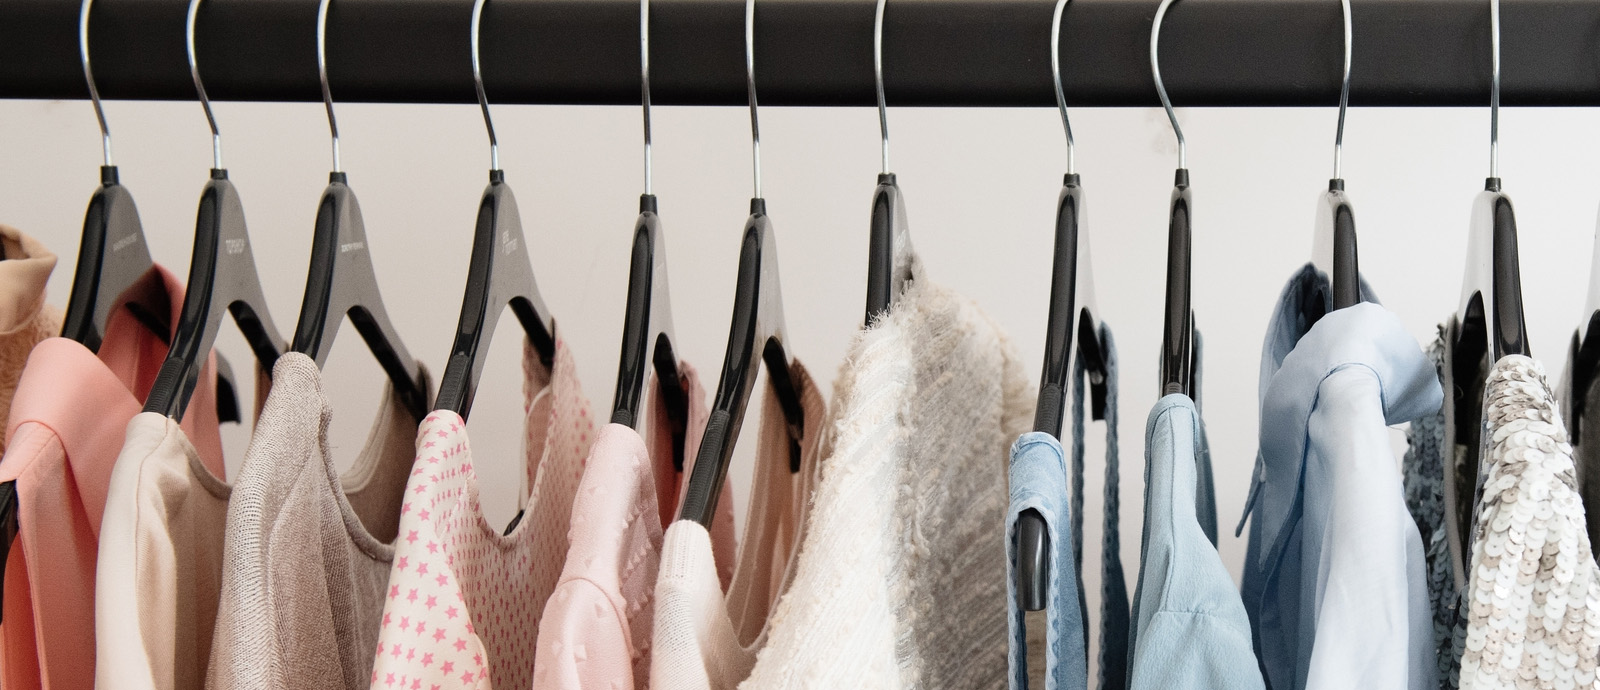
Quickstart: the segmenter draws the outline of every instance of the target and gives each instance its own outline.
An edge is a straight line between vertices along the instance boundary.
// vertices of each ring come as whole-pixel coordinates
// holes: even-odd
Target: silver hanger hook
[[[890,171],[889,154],[889,137],[886,110],[886,101],[884,85],[882,61],[883,29],[886,4],[887,0],[877,0],[874,24],[874,72],[880,124],[881,140],[882,173],[887,175]]]
[[[331,5],[331,0],[320,0],[317,27],[317,60],[319,77],[330,128],[332,143],[332,172],[337,173],[342,172],[340,152],[340,140],[326,67],[326,37],[328,12]]]
[[[1333,179],[1342,179],[1342,146],[1348,103],[1352,57],[1352,42],[1353,26],[1350,0],[1341,0],[1343,19],[1344,56],[1338,120],[1336,134]]]
[[[491,171],[500,171],[498,144],[493,125],[488,101],[481,74],[480,45],[480,33],[481,17],[487,0],[474,0],[470,40],[471,44],[472,70],[477,96],[484,118],[490,144],[491,162]]]
[[[643,153],[644,167],[644,193],[648,195],[653,194],[652,188],[653,164],[652,151],[650,73],[649,52],[649,0],[640,0],[640,19],[641,99],[643,114],[644,149]]]
[[[1152,75],[1161,101],[1175,134],[1178,146],[1179,162],[1179,169],[1186,169],[1186,143],[1179,123],[1163,83],[1160,73],[1158,55],[1159,34],[1164,16],[1175,0],[1162,0],[1154,17],[1150,41],[1150,52]]]
[[[1060,31],[1065,8],[1070,0],[1057,0],[1054,11],[1052,22],[1051,53],[1051,66],[1057,103],[1065,133],[1067,145],[1067,174],[1075,174],[1075,161],[1074,140],[1069,120],[1062,80],[1060,61]]]
[[[1500,13],[1499,0],[1490,0],[1491,39],[1492,55],[1491,112],[1490,178],[1499,178],[1498,123],[1500,103],[1500,84],[1501,78],[1500,57],[1501,51],[1500,28]]]
[[[745,49],[748,97],[751,115],[754,198],[762,198],[760,144],[757,95],[754,73],[754,55],[753,51],[754,35],[755,0],[746,0]]]
[[[188,64],[195,87],[212,133],[213,151],[213,169],[223,169],[221,142],[219,129],[197,65],[195,41],[198,12],[202,0],[190,0],[187,11],[186,24],[186,44]]]
[[[111,136],[91,67],[89,43],[89,23],[92,0],[83,0],[80,10],[79,27],[80,55],[84,74],[89,92],[102,134],[104,166],[113,167]]]

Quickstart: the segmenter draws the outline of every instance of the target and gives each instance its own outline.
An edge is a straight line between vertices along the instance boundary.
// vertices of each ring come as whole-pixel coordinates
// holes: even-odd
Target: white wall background
[[[1335,108],[1182,110],[1195,192],[1194,305],[1206,339],[1204,400],[1214,457],[1224,560],[1237,578],[1245,547],[1231,532],[1243,504],[1255,450],[1258,361],[1265,322],[1284,279],[1308,258],[1316,199],[1330,176]],[[1064,141],[1055,110],[890,109],[894,162],[929,276],[973,298],[1006,328],[1031,373],[1041,363],[1055,201],[1064,167]],[[504,168],[520,202],[535,272],[598,413],[609,408],[617,363],[631,231],[641,187],[640,115],[636,108],[496,106]],[[450,346],[464,283],[471,225],[489,160],[481,120],[474,106],[340,105],[344,165],[362,203],[379,278],[398,331],[437,376]],[[1364,274],[1421,341],[1458,305],[1470,204],[1487,174],[1488,114],[1485,109],[1352,110],[1346,137],[1345,177],[1356,207]],[[762,109],[765,192],[776,228],[793,350],[823,382],[830,381],[862,316],[869,203],[878,164],[876,113],[869,109]],[[1144,422],[1157,393],[1167,203],[1177,152],[1160,110],[1074,110],[1078,168],[1090,195],[1089,224],[1100,308],[1121,345],[1123,557],[1131,583],[1138,570]],[[744,108],[657,108],[655,112],[655,183],[667,234],[678,348],[709,377],[718,369],[726,339],[739,236],[750,193],[749,126]],[[1590,110],[1506,109],[1502,119],[1502,177],[1519,210],[1526,314],[1535,353],[1555,375],[1584,304],[1600,178],[1600,115]],[[217,104],[227,166],[243,197],[270,307],[279,327],[291,333],[303,288],[316,203],[329,169],[327,130],[321,104]],[[62,256],[48,292],[52,304],[65,304],[85,205],[98,179],[100,141],[89,103],[0,101],[0,219],[40,238]],[[184,276],[190,253],[195,208],[211,159],[205,121],[196,103],[108,103],[123,182],[135,193],[155,259]],[[499,330],[470,425],[490,520],[503,523],[515,512],[520,407],[514,320]],[[349,460],[363,439],[384,378],[352,329],[344,329],[325,376],[336,413],[332,443]],[[1091,426],[1087,543],[1099,544],[1101,429]],[[741,454],[730,477],[742,517],[751,461]],[[218,342],[237,367],[251,357],[231,325]],[[236,471],[249,431],[228,430],[229,470]],[[1092,600],[1098,587],[1098,548],[1090,547],[1084,567]]]

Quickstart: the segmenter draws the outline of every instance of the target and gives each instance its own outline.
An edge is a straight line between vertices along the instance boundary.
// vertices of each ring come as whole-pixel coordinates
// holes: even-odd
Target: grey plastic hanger
[[[196,61],[195,32],[201,0],[189,0],[186,27],[186,46],[191,75],[212,132],[213,166],[199,204],[194,244],[184,301],[170,350],[154,382],[143,411],[161,413],[175,420],[181,420],[200,371],[214,343],[225,312],[231,316],[254,353],[259,367],[270,375],[282,343],[268,311],[255,264],[240,198],[223,167],[220,134]]]
[[[322,367],[342,322],[347,315],[390,380],[395,395],[419,422],[429,410],[429,399],[421,381],[420,365],[408,352],[389,319],[375,275],[370,246],[359,204],[341,166],[339,134],[326,68],[326,23],[331,0],[320,0],[317,27],[317,55],[318,71],[332,139],[332,171],[318,206],[306,287],[291,349],[311,357]]]
[[[1179,161],[1169,207],[1168,259],[1163,334],[1160,362],[1161,395],[1184,394],[1198,401],[1198,392],[1193,385],[1193,342],[1194,316],[1191,306],[1191,218],[1192,196],[1186,164],[1186,142],[1160,75],[1158,51],[1160,29],[1164,16],[1175,0],[1162,0],[1153,19],[1150,42],[1150,52],[1152,75],[1161,101],[1177,140]]]
[[[747,90],[751,115],[754,195],[750,203],[751,212],[744,226],[729,340],[713,405],[678,517],[710,527],[760,364],[766,362],[769,382],[784,414],[789,436],[790,472],[799,472],[804,410],[788,366],[787,332],[783,316],[775,238],[762,193],[758,109],[754,70],[754,34],[755,0],[746,0],[745,43]]]
[[[1068,117],[1060,67],[1061,22],[1069,0],[1057,0],[1052,21],[1051,64],[1058,106],[1067,143],[1067,169],[1057,203],[1053,267],[1043,369],[1033,430],[1048,433],[1060,440],[1071,371],[1069,360],[1072,344],[1076,339],[1078,356],[1084,361],[1091,388],[1091,415],[1096,421],[1104,418],[1107,389],[1107,367],[1101,347],[1099,312],[1095,298],[1088,234],[1085,228],[1085,193],[1075,169],[1075,144]],[[1019,608],[1031,611],[1043,610],[1048,598],[1050,539],[1044,517],[1034,509],[1022,511],[1017,524],[1017,592]]]
[[[1482,416],[1481,386],[1477,385],[1484,357],[1492,363],[1508,355],[1530,355],[1523,308],[1516,224],[1512,202],[1503,191],[1499,175],[1498,122],[1500,95],[1500,0],[1490,0],[1492,67],[1490,103],[1490,173],[1483,190],[1475,198],[1469,228],[1467,254],[1460,305],[1457,313],[1458,327],[1452,354],[1455,442],[1475,449],[1480,443]],[[1446,525],[1452,552],[1452,566],[1459,583],[1464,582],[1465,566],[1470,563],[1465,536],[1472,520],[1472,501],[1461,500],[1476,486],[1476,476],[1458,478],[1450,461],[1444,464]]]
[[[640,212],[633,230],[632,254],[620,359],[611,422],[632,427],[643,435],[646,415],[641,410],[651,374],[655,376],[670,426],[674,465],[680,472],[684,465],[688,399],[679,374],[668,285],[666,252],[653,185],[652,137],[650,111],[649,0],[640,0],[641,104],[643,113],[644,191],[640,198]]]
[[[1325,192],[1320,195],[1313,244],[1313,267],[1330,278],[1332,309],[1340,309],[1361,302],[1357,237],[1350,200],[1345,192],[1345,182],[1342,175],[1342,144],[1349,96],[1352,44],[1352,24],[1350,0],[1341,0],[1343,16],[1344,55],[1339,112],[1334,155],[1334,173]],[[1319,293],[1302,306],[1310,323],[1319,319],[1327,308],[1323,295]]]
[[[487,348],[503,309],[509,307],[518,320],[528,340],[546,366],[553,364],[556,345],[554,321],[537,287],[528,254],[516,201],[500,167],[498,145],[482,78],[479,46],[481,19],[486,0],[474,0],[470,39],[473,77],[490,144],[491,164],[490,181],[481,198],[475,229],[467,281],[460,318],[449,361],[441,378],[434,408],[450,410],[465,418],[469,413],[484,362],[483,351]]]
[[[906,219],[905,204],[889,164],[889,139],[882,61],[883,27],[887,0],[877,0],[874,25],[874,73],[880,125],[882,166],[873,198],[869,237],[868,268],[865,324],[870,325],[876,317],[887,311],[912,277],[907,259],[910,255],[910,235]]]

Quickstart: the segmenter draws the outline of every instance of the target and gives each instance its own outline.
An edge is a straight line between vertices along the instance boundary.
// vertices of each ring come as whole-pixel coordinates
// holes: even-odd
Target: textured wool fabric
[[[1527,356],[1513,355],[1499,359],[1487,377],[1484,406],[1482,494],[1475,508],[1471,534],[1469,581],[1464,595],[1465,643],[1460,662],[1461,689],[1570,688],[1600,688],[1600,573],[1588,542],[1584,507],[1578,495],[1571,448],[1541,365]]]
[[[46,284],[58,258],[40,242],[14,228],[0,224],[0,244],[5,250],[5,259],[0,262],[0,420],[8,419],[11,404],[30,353],[36,344],[60,333],[62,323],[59,311],[44,304]],[[0,436],[0,452],[4,452],[6,436]]]
[[[1010,450],[1010,503],[1006,517],[1008,647],[1008,687],[1012,690],[1026,690],[1037,683],[1047,690],[1087,690],[1087,637],[1076,561],[1071,536],[1062,529],[1070,520],[1071,505],[1067,496],[1068,476],[1061,444],[1046,432],[1029,432],[1019,437]],[[1036,510],[1048,529],[1050,566],[1046,583],[1045,624],[1042,630],[1025,626],[1025,615],[1017,604],[1017,524],[1022,511]],[[1041,647],[1045,650],[1043,668],[1028,667],[1026,650]]]
[[[194,690],[203,687],[220,594],[225,521],[230,487],[203,464],[199,454],[178,424],[160,413],[142,412],[129,421],[125,442],[113,470],[102,523],[95,593],[96,687],[105,690]]]
[[[799,395],[804,417],[800,443],[800,471],[790,472],[790,439],[783,411],[770,385],[762,387],[760,420],[755,439],[756,464],[734,578],[724,596],[710,536],[702,524],[689,520],[676,520],[665,532],[656,591],[650,686],[658,690],[733,690],[749,675],[768,636],[769,614],[793,576],[793,566],[818,470],[817,437],[826,410],[821,394],[800,362],[790,361],[789,368],[795,390]]]
[[[1162,398],[1149,415],[1146,433],[1145,510],[1139,579],[1133,604],[1134,622],[1130,643],[1133,648],[1128,686],[1136,690],[1186,689],[1191,690],[1248,690],[1266,687],[1252,646],[1250,623],[1240,596],[1205,529],[1201,493],[1208,493],[1201,476],[1211,474],[1204,426],[1190,398],[1175,393]]]
[[[99,355],[64,337],[47,339],[34,348],[18,386],[7,427],[10,444],[0,464],[0,481],[14,481],[18,500],[18,532],[6,562],[3,623],[0,627],[0,688],[23,690],[48,687],[67,690],[91,688],[94,684],[96,567],[102,522],[114,464],[122,447],[129,421],[137,414],[168,348],[162,336],[146,328],[125,309],[113,309]],[[195,440],[204,463],[218,473],[222,471],[221,443],[216,415],[213,366],[208,359],[182,427]],[[170,303],[169,323],[176,323],[183,290],[175,275],[157,266],[134,284],[129,294],[150,293],[149,303]]]
[[[855,338],[836,382],[821,446],[820,479],[813,496],[792,584],[773,612],[768,636],[746,688],[1004,688],[1006,683],[1006,549],[1003,531],[1008,499],[1005,461],[1008,448],[1032,420],[1035,398],[1011,343],[974,303],[929,280],[919,262],[911,267],[915,277],[891,309]]]
[[[1303,336],[1270,379],[1261,408],[1259,459],[1242,590],[1264,676],[1271,687],[1293,690],[1368,687],[1424,689],[1436,685],[1432,626],[1421,537],[1405,506],[1402,483],[1391,448],[1388,425],[1406,422],[1437,410],[1443,398],[1433,367],[1398,318],[1374,303],[1363,303],[1326,314]]]
[[[651,387],[645,432],[650,444],[633,429],[619,424],[604,426],[591,450],[573,506],[570,542],[561,578],[545,607],[538,632],[534,684],[535,690],[582,690],[586,688],[630,688],[647,686],[654,616],[654,593],[664,529],[676,515],[682,489],[686,486],[707,418],[705,394],[694,369],[682,361],[677,367],[688,404],[682,473],[674,467],[673,435],[658,381]],[[712,532],[714,556],[730,577],[734,555],[731,484],[724,483]]]
[[[350,470],[341,478],[327,439],[332,414],[315,361],[294,351],[277,359],[272,385],[228,504],[219,608],[206,687],[220,690],[339,689],[360,687],[369,681],[405,487],[410,474],[417,421],[388,384],[366,443]],[[418,383],[425,392],[432,389],[425,370]]]
[[[486,521],[480,509],[478,484],[464,420],[448,410],[433,411],[417,429],[414,461],[403,504],[370,682],[373,688],[496,688],[521,690],[532,686],[539,617],[560,576],[569,546],[568,535],[574,497],[594,435],[588,400],[584,397],[570,349],[559,340],[551,369],[546,369],[531,346],[525,344],[523,361],[526,426],[524,466],[531,479],[520,519],[506,535]]]

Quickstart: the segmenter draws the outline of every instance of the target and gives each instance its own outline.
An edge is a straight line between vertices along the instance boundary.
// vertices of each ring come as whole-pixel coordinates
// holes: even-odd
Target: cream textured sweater
[[[922,267],[913,258],[913,281],[890,311],[854,340],[834,388],[833,401],[820,443],[821,473],[804,529],[794,579],[772,613],[767,642],[743,688],[899,688],[956,689],[1005,688],[1007,665],[1005,510],[1007,505],[1006,464],[1008,446],[1031,422],[1034,401],[1020,363],[1004,335],[973,303],[925,279]]]

